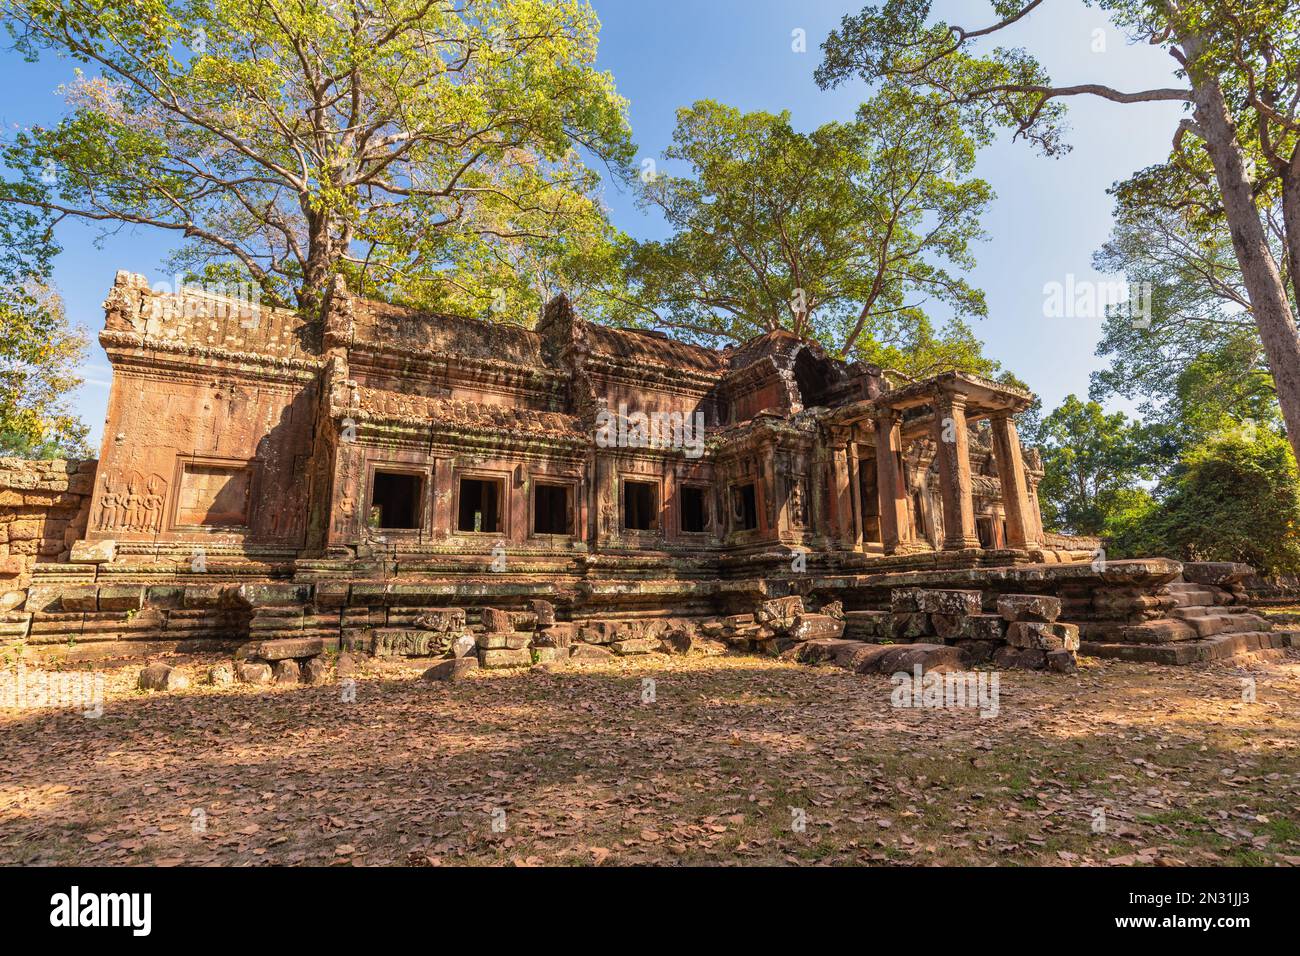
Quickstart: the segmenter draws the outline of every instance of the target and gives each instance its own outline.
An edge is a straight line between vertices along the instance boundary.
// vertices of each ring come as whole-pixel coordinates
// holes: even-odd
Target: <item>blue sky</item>
[[[976,172],[990,182],[997,196],[982,222],[990,238],[977,246],[978,265],[969,278],[986,293],[991,315],[975,326],[989,353],[1029,383],[1050,409],[1069,393],[1086,394],[1089,373],[1104,363],[1093,354],[1102,323],[1096,318],[1044,318],[1044,284],[1099,277],[1090,268],[1092,253],[1106,240],[1112,219],[1107,187],[1166,156],[1180,108],[1170,104],[1118,105],[1080,96],[1070,103],[1072,153],[1057,159],[1042,158],[1023,142],[1000,141],[982,153]],[[848,120],[866,93],[861,83],[821,92],[812,79],[822,40],[843,14],[857,11],[861,4],[813,0],[591,0],[603,23],[598,64],[614,74],[620,92],[629,99],[633,133],[642,157],[657,157],[669,141],[677,107],[708,97],[748,110],[791,111],[794,125],[805,130],[832,120]],[[1030,16],[999,42],[1029,48],[1060,84],[1099,79],[1125,90],[1171,85],[1172,60],[1156,49],[1128,45],[1102,14],[1077,0],[1061,0]],[[63,228],[55,276],[72,320],[96,334],[103,323],[100,305],[118,268],[144,273],[153,280],[170,279],[160,268],[170,237],[149,231],[125,229],[96,247],[92,228],[70,223]],[[73,62],[52,59],[33,66],[8,51],[0,51],[0,120],[7,126],[54,122],[63,106],[56,87],[72,78]],[[91,441],[98,448],[111,374],[106,358],[96,343],[84,371],[86,382],[76,397],[76,408],[92,428]],[[609,190],[605,196],[616,224],[641,239],[663,235],[663,223],[637,209],[630,193]],[[935,8],[947,20],[969,26],[987,24],[987,4],[972,0],[939,0]],[[794,30],[806,31],[807,52],[792,51]]]

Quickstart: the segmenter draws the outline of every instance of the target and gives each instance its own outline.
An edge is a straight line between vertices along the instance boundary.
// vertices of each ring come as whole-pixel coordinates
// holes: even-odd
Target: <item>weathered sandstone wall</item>
[[[37,562],[66,560],[72,543],[85,535],[97,464],[95,460],[64,460],[40,461],[0,457],[0,592],[26,587],[30,581],[32,566]]]

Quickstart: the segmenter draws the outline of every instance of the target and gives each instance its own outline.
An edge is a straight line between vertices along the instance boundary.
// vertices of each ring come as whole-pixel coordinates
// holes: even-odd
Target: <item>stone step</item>
[[[1237,633],[1259,631],[1267,631],[1271,629],[1268,622],[1254,614],[1237,614],[1209,613],[1204,616],[1191,618],[1188,622],[1197,632],[1198,637],[1207,638],[1219,634]]]
[[[1206,639],[1176,642],[1168,644],[1139,644],[1082,642],[1079,653],[1088,656],[1138,662],[1179,665],[1230,658],[1237,655],[1268,651],[1281,651],[1288,647],[1300,647],[1300,631],[1246,632],[1220,634]]]
[[[1216,606],[1216,596],[1213,592],[1189,587],[1189,590],[1168,591],[1169,596],[1173,598],[1177,607],[1183,607],[1206,606],[1211,607]],[[1166,589],[1174,587],[1174,585],[1170,585]]]

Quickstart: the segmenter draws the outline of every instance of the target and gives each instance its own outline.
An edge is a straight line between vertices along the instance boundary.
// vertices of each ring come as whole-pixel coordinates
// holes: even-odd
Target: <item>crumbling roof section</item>
[[[589,323],[587,327],[587,340],[592,354],[615,358],[632,365],[653,365],[674,368],[682,368],[704,373],[716,373],[724,370],[725,362],[721,354],[711,349],[671,339],[659,333],[642,330],[613,328]]]
[[[474,358],[489,359],[536,367],[542,365],[541,339],[535,332],[516,325],[434,313],[353,296],[351,303],[353,316],[353,343],[407,351],[441,353]]]
[[[319,334],[294,311],[262,305],[251,286],[246,295],[222,295],[198,286],[183,286],[178,290],[154,288],[144,276],[120,270],[104,303],[106,339],[133,341],[138,347],[193,351],[210,357],[225,354],[287,360],[311,360],[319,356]]]

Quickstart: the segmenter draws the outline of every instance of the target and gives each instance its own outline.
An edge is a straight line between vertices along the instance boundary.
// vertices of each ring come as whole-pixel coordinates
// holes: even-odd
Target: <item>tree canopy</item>
[[[1086,83],[1054,84],[1046,68],[1024,49],[989,45],[1043,4],[1041,0],[992,0],[984,21],[968,27],[931,18],[931,0],[888,0],[844,18],[822,46],[825,56],[816,77],[826,87],[854,78],[900,86],[920,98],[935,98],[960,111],[964,123],[984,134],[1007,128],[1051,155],[1069,147],[1064,138],[1065,100],[1081,95],[1095,96],[1120,104],[1163,102],[1183,104],[1189,112],[1172,129],[1169,162],[1137,174],[1125,187],[1146,204],[1223,223],[1272,378],[1293,449],[1300,448],[1300,334],[1277,251],[1270,246],[1268,220],[1280,207],[1282,247],[1292,293],[1300,273],[1300,8],[1291,0],[1096,0],[1133,42],[1146,43],[1169,54],[1176,85],[1127,92],[1105,82],[1104,70]]]
[[[128,223],[170,231],[185,243],[178,260],[200,274],[227,275],[232,261],[273,301],[308,306],[320,301],[332,273],[343,271],[357,290],[421,301],[499,298],[497,290],[469,280],[487,260],[519,261],[519,243],[562,243],[563,237],[603,231],[589,157],[621,169],[632,158],[625,104],[609,75],[594,68],[599,21],[582,0],[389,0],[204,0],[4,0],[5,23],[24,55],[68,55],[94,69],[68,88],[69,113],[56,127],[23,129],[6,144],[2,160],[16,174],[0,188],[0,200],[50,214],[101,223],[109,230]]]
[[[840,355],[879,362],[915,375],[956,367],[993,371],[963,319],[985,315],[984,295],[960,277],[973,263],[971,244],[981,236],[978,217],[992,195],[987,183],[971,176],[977,141],[962,129],[956,112],[937,103],[915,104],[886,93],[861,106],[852,122],[826,124],[804,134],[793,127],[788,113],[745,112],[706,99],[680,111],[666,160],[686,167],[682,176],[651,169],[643,178],[642,202],[660,211],[675,232],[666,241],[638,243],[630,252],[628,270],[633,289],[625,304],[631,314],[688,337],[740,341],[780,327],[820,341]],[[941,328],[931,314],[937,306],[953,317]]]

